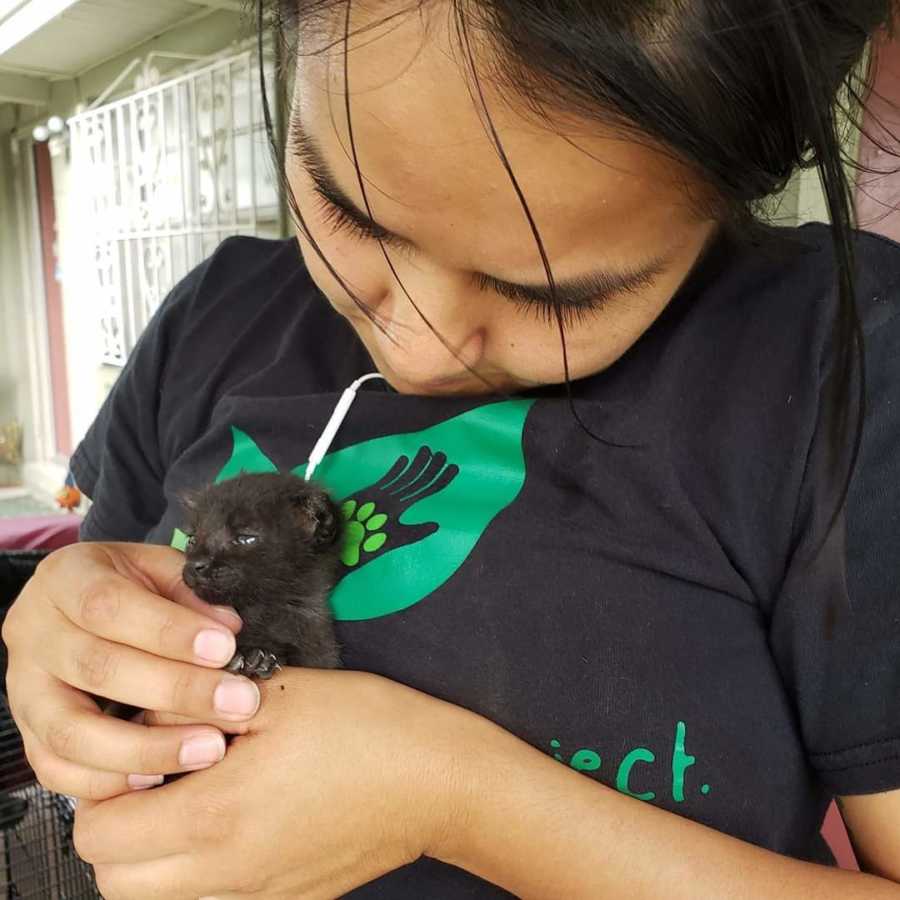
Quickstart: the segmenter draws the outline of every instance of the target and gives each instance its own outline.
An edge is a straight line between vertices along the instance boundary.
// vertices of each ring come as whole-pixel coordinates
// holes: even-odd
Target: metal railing
[[[122,366],[150,317],[175,283],[210,254],[225,237],[235,234],[280,237],[278,181],[275,177],[264,127],[256,52],[249,50],[69,119],[73,185],[84,230],[80,237],[89,262],[78,276],[87,282],[79,295],[93,300],[103,335],[103,362]],[[271,60],[266,60],[270,84],[273,80]]]

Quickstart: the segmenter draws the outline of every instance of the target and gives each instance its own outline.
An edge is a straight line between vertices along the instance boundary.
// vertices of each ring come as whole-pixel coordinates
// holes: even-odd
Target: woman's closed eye
[[[550,300],[539,300],[517,291],[514,285],[499,281],[487,275],[479,274],[474,276],[475,284],[479,291],[495,293],[513,302],[517,309],[528,314],[533,314],[547,323],[555,323],[558,312],[565,326],[582,321],[601,310],[610,298],[599,296],[577,303],[557,303]],[[413,250],[408,243],[397,238],[391,233],[371,223],[359,220],[346,210],[335,204],[316,188],[315,190],[320,212],[326,225],[331,228],[331,233],[344,232],[360,240],[375,240],[409,256]]]
[[[331,234],[343,232],[361,240],[376,240],[397,250],[401,250],[408,255],[412,251],[408,243],[399,239],[395,235],[372,223],[358,219],[347,210],[337,205],[314,186],[320,214],[325,224],[331,228]]]
[[[596,296],[577,302],[555,302],[549,299],[541,300],[525,294],[517,289],[515,285],[500,281],[484,274],[479,274],[474,277],[479,290],[496,293],[510,301],[521,311],[532,314],[549,324],[557,321],[557,313],[565,326],[581,322],[602,310],[611,298],[607,296]]]

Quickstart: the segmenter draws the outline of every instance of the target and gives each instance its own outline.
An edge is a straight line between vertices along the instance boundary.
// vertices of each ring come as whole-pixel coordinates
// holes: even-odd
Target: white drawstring
[[[373,373],[362,377],[353,382],[342,394],[325,428],[310,454],[304,480],[309,481],[320,463],[327,453],[334,439],[354,400],[361,385],[370,380],[384,378],[381,374]]]

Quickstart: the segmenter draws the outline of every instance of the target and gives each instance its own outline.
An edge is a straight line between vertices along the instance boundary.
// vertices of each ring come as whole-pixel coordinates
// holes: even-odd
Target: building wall
[[[900,240],[900,139],[900,41],[882,38],[877,42],[875,56],[874,91],[869,100],[859,158],[863,171],[858,175],[856,202],[860,227],[876,232],[895,240]]]
[[[13,191],[13,170],[9,141],[0,139],[0,423],[16,416],[20,418],[23,411],[20,393],[20,375],[22,363],[19,352],[21,343],[15,339],[22,327],[20,320],[20,304],[14,301],[21,289],[21,276],[19,266],[19,248]]]
[[[30,283],[26,260],[37,249],[30,222],[23,223],[34,246],[23,247],[20,236],[23,225],[16,192],[29,191],[28,158],[16,166],[11,150],[13,136],[26,139],[20,143],[28,151],[30,130],[53,114],[67,118],[103,94],[134,60],[146,60],[151,53],[151,65],[162,80],[191,63],[220,52],[245,39],[253,32],[248,18],[226,10],[215,10],[204,18],[168,32],[103,63],[76,79],[53,83],[48,107],[40,110],[9,106],[0,108],[0,423],[14,417],[26,424],[26,473],[34,486],[52,492],[65,475],[65,460],[53,461],[37,439],[32,391],[35,379],[26,347],[29,326],[40,330],[44,304],[42,285]],[[73,439],[77,443],[88,427],[118,370],[101,366],[101,346],[90,297],[79,296],[79,269],[93,264],[80,239],[83,229],[66,141],[54,140],[51,144],[60,270],[62,279],[64,322]],[[109,99],[130,93],[136,88],[136,79],[143,76],[142,65],[133,69]]]
[[[31,210],[26,207],[24,217],[22,205],[27,196],[20,190],[19,177],[22,166],[8,135],[0,135],[0,423],[14,419],[24,426],[24,451],[27,458],[34,458],[42,452],[34,419],[31,415],[35,379],[31,370],[26,340],[38,323],[29,313],[31,308],[29,301],[38,271],[33,267],[36,237],[35,222],[28,214]]]
[[[91,252],[82,242],[83,229],[78,226],[82,214],[76,185],[72,184],[70,158],[67,152],[61,151],[54,156],[54,177],[60,233],[59,253],[62,272],[73,439],[77,442],[87,430],[111,383],[109,367],[102,366],[102,343],[95,317],[87,313],[91,308],[89,298],[76,295],[80,284],[90,283],[90,279],[80,274],[83,267],[92,265]],[[248,36],[247,21],[237,14],[221,10],[195,23],[162,36],[97,67],[79,80],[77,92],[73,82],[62,83],[51,90],[51,104],[60,115],[67,117],[75,113],[79,102],[100,96],[134,59],[145,59],[151,54],[171,54],[175,57],[155,56],[151,64],[163,80],[190,62],[180,56],[205,57],[219,52]],[[134,90],[136,77],[142,72],[139,66],[123,83],[117,94],[126,94]]]

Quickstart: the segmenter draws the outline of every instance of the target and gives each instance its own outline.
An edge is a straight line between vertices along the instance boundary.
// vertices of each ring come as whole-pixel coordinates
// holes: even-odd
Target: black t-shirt
[[[873,235],[858,235],[859,307],[866,331],[869,417],[843,529],[814,565],[807,564],[836,498],[821,476],[827,418],[823,390],[833,365],[830,338],[835,295],[830,233],[824,226],[771,230],[773,251],[719,240],[648,332],[611,369],[573,384],[578,413],[599,442],[578,426],[562,388],[547,388],[517,397],[429,398],[399,395],[377,381],[363,387],[317,476],[343,504],[348,523],[342,577],[332,599],[346,667],[378,673],[474,710],[588,777],[742,839],[801,859],[834,862],[818,831],[831,796],[900,789],[900,362],[900,247]],[[71,464],[78,483],[94,502],[82,530],[83,539],[181,543],[178,491],[242,471],[305,471],[305,463],[343,388],[374,368],[359,339],[313,285],[294,242],[233,238],[175,289],[150,324]],[[489,898],[506,893],[450,866],[423,859],[352,893],[357,898]],[[829,638],[827,611],[835,597],[844,601]],[[572,851],[591,834],[573,822]]]

